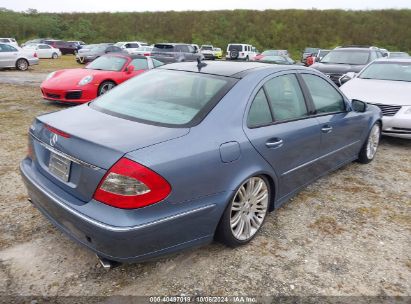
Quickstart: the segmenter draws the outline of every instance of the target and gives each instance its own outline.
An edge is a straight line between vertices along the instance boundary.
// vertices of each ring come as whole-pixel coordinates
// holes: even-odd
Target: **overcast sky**
[[[254,9],[258,10],[271,9],[280,9],[291,8],[310,9],[314,8],[321,9],[345,9],[362,10],[392,8],[411,8],[411,0],[311,0],[211,0],[51,0],[0,0],[0,6],[17,11],[24,11],[30,8],[34,8],[42,12],[71,12],[76,11],[87,12],[108,11],[112,12],[117,11],[160,11],[173,10],[177,11],[188,10],[209,10],[232,9]]]

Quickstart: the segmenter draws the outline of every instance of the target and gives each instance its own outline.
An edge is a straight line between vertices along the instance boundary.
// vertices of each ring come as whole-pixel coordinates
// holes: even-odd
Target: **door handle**
[[[321,131],[324,133],[331,133],[333,129],[333,127],[328,125],[326,125],[322,127]]]
[[[283,140],[278,138],[273,138],[275,139],[272,139],[266,142],[266,144],[265,144],[267,148],[278,148],[282,146],[283,146]]]

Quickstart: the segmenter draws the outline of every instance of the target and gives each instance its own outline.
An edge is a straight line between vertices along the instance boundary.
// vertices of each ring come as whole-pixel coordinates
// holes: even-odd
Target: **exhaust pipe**
[[[121,263],[104,258],[97,255],[99,262],[102,266],[104,269],[109,270],[113,268],[118,267]]]

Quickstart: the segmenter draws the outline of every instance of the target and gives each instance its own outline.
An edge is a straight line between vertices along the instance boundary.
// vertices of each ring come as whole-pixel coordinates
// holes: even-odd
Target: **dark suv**
[[[191,44],[173,43],[159,43],[155,44],[151,54],[152,57],[164,63],[170,63],[188,61],[196,61],[197,58],[204,59],[203,55],[197,51],[195,49]]]
[[[74,43],[67,42],[60,40],[45,40],[44,43],[56,48],[60,49],[62,55],[70,54],[74,54],[73,55],[77,53],[78,49],[77,45]]]
[[[315,63],[310,67],[320,71],[327,75],[333,82],[339,86],[341,77],[348,72],[353,72],[358,73],[369,63],[375,59],[383,57],[383,55],[379,48],[368,46],[345,46],[341,47],[337,47],[322,58],[320,62]]]

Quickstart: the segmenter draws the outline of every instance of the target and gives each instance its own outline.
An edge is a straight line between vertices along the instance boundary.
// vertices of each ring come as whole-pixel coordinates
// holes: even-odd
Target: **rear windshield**
[[[202,45],[201,50],[213,50],[212,46],[203,46]]]
[[[174,46],[173,45],[161,44],[156,44],[153,49],[154,53],[155,51],[160,52],[172,52],[174,50]]]
[[[109,114],[127,119],[139,121],[157,125],[162,125],[174,127],[185,127],[197,124],[211,109],[233,85],[234,80],[230,78],[182,71],[156,70],[152,70],[132,79],[103,95],[89,105],[93,108]]]
[[[238,51],[242,51],[242,45],[230,45],[228,49],[228,51],[235,51],[233,50]]]
[[[364,65],[368,63],[370,55],[370,52],[367,50],[334,50],[330,52],[321,60],[321,63],[340,64],[360,65]]]

